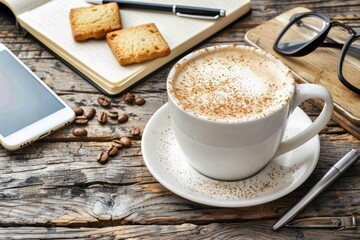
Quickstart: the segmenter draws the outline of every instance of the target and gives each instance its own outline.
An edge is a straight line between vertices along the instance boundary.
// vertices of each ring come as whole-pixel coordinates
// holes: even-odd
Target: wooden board
[[[297,13],[311,11],[306,8],[298,7],[284,13],[248,31],[245,36],[245,41],[251,45],[263,49],[272,54],[284,62],[293,72],[296,76],[298,82],[313,83],[319,84],[327,88],[332,94],[335,105],[335,109],[333,115],[333,119],[343,127],[358,138],[360,138],[360,97],[345,87],[340,81],[337,76],[337,68],[340,50],[336,49],[319,47],[313,52],[303,57],[291,57],[280,55],[273,50],[273,45],[277,37],[289,21],[290,17]],[[322,108],[322,101],[313,99],[311,100],[317,107]],[[341,34],[339,30],[333,29],[330,34]]]

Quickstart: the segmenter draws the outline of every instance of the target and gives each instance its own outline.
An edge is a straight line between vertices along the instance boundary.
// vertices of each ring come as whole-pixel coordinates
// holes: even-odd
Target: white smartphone
[[[48,135],[58,129],[71,123],[75,117],[74,111],[63,101],[25,65],[6,47],[0,43],[0,142],[7,150],[15,150],[25,146],[39,139]]]

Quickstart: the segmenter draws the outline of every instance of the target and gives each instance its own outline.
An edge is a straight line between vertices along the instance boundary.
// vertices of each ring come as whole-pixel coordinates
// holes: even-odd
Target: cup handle
[[[297,106],[304,101],[311,98],[318,98],[324,100],[325,104],[322,111],[315,121],[307,128],[300,133],[286,140],[281,143],[273,157],[274,158],[287,152],[303,144],[309,140],[321,131],[326,125],[330,119],[332,114],[333,108],[333,103],[331,95],[329,91],[325,88],[319,85],[315,84],[297,84],[293,100],[290,108],[291,114]]]

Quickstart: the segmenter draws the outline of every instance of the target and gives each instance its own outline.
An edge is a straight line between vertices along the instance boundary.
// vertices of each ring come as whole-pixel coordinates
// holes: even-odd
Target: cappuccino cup
[[[174,65],[167,78],[167,89],[172,129],[177,143],[189,164],[200,173],[214,179],[223,180],[237,180],[249,177],[257,173],[269,163],[272,159],[289,151],[303,144],[318,134],[331,118],[333,107],[331,95],[324,87],[314,84],[296,84],[292,73],[282,62],[266,52],[252,47],[236,45],[219,45],[198,50],[187,55]],[[283,137],[289,116],[298,105],[309,98],[316,98],[321,99],[325,102],[323,110],[317,119],[307,129],[296,135],[284,141]]]

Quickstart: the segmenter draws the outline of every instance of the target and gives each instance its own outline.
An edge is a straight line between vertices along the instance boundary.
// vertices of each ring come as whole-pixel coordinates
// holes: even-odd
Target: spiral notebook
[[[91,5],[82,0],[0,0],[13,11],[20,26],[36,38],[55,54],[66,62],[107,95],[116,95],[181,54],[223,28],[249,11],[250,7],[250,0],[228,0],[224,1],[208,0],[165,0],[155,1],[160,3],[175,4],[221,8],[226,10],[226,17],[222,17],[216,20],[208,20],[178,17],[170,13],[154,11],[148,11],[137,9],[120,9],[121,19],[123,28],[154,22],[171,48],[171,54],[167,57],[124,67],[117,62],[105,40],[92,40],[82,43],[74,42],[72,35],[69,18],[70,9]],[[155,2],[150,0],[141,0],[141,2]]]

